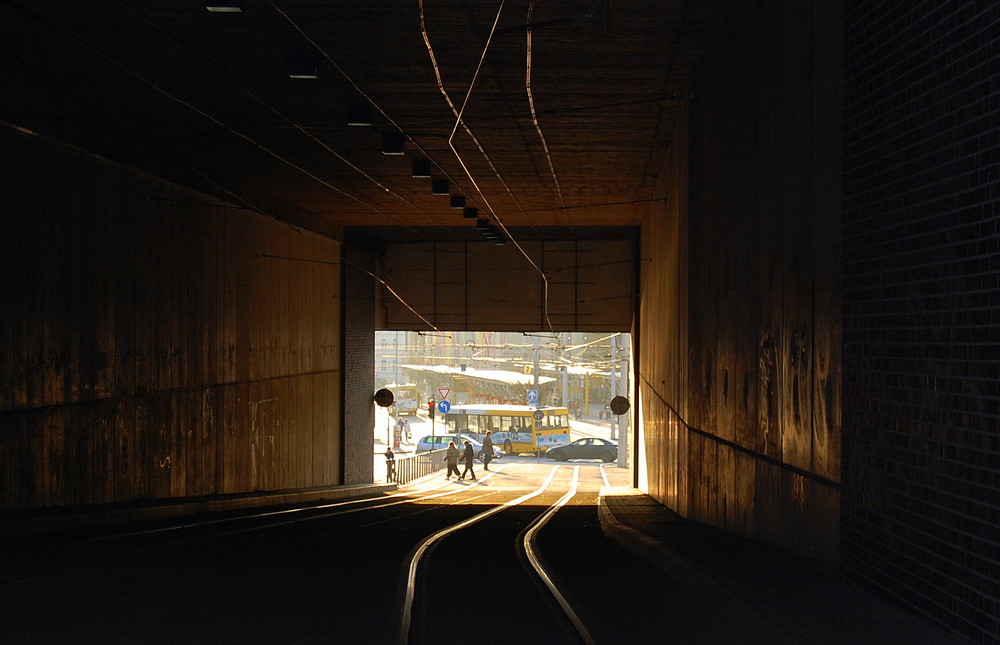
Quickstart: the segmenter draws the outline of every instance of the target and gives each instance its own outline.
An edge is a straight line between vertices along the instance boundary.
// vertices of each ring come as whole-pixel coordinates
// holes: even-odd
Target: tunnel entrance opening
[[[377,331],[375,335],[375,390],[386,389],[393,393],[391,405],[376,405],[373,432],[375,481],[388,481],[386,450],[401,458],[447,447],[448,441],[462,434],[481,439],[487,428],[493,431],[495,445],[509,455],[542,455],[546,449],[583,438],[597,437],[628,446],[629,414],[613,414],[612,403],[616,397],[630,397],[631,334],[619,332],[563,332],[451,331],[447,332]],[[625,448],[610,458],[623,466],[628,462]]]

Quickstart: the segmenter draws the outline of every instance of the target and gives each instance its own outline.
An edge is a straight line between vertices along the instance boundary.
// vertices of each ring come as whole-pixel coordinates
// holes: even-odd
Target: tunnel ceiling
[[[457,196],[482,217],[526,239],[595,237],[638,224],[654,195],[654,185],[691,64],[743,14],[748,2],[647,0],[587,3],[480,0],[245,0],[239,13],[209,12],[204,2],[177,0],[0,0],[1,120],[61,140],[307,229],[339,237],[352,231],[380,240],[458,240],[476,237],[475,221],[450,203]],[[383,154],[383,140],[402,135],[403,156]],[[413,178],[413,164],[427,161],[432,178]],[[290,78],[289,71],[301,63],[318,78]],[[432,194],[432,180],[448,181],[448,195]],[[351,126],[349,120],[368,114],[371,126]]]

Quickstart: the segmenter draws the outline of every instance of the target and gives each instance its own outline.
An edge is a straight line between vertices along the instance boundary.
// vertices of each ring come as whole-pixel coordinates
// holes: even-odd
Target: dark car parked
[[[592,437],[577,439],[569,443],[548,448],[545,452],[545,457],[561,461],[565,461],[569,459],[599,459],[606,463],[613,461],[618,457],[618,443],[614,440]]]

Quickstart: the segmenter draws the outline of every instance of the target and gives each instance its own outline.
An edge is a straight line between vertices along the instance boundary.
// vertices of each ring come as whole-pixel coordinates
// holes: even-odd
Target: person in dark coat
[[[395,456],[390,445],[385,452],[386,466],[386,470],[387,474],[386,479],[387,482],[392,482],[396,481],[396,471]]]
[[[457,479],[461,476],[458,467],[459,451],[454,441],[449,441],[445,457],[445,461],[447,466],[447,470],[446,479],[449,479],[453,472]]]
[[[494,454],[494,449],[492,439],[492,430],[487,430],[483,439],[482,453],[483,457],[484,470],[489,470],[488,465],[493,458]]]
[[[473,468],[474,459],[475,459],[474,449],[470,441],[466,440],[464,442],[465,447],[461,459],[465,464],[465,468],[459,479],[464,480],[467,473],[470,474],[472,480],[476,480]]]

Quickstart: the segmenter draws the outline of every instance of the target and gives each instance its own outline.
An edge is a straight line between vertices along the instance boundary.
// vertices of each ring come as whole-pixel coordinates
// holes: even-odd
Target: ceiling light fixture
[[[235,13],[242,12],[242,2],[233,1],[231,2],[214,2],[206,4],[206,8],[209,12],[224,13]]]
[[[415,158],[412,161],[412,178],[431,178],[431,165],[428,160]]]
[[[313,79],[318,78],[317,61],[315,54],[310,51],[297,51],[289,53],[287,60],[287,70],[290,78],[301,79]]]
[[[454,195],[450,197],[450,209],[465,209],[465,197],[461,195]]]
[[[393,156],[399,156],[404,154],[404,138],[402,132],[382,131],[382,145],[381,150],[383,154]]]
[[[432,194],[437,195],[448,195],[450,190],[450,182],[446,179],[432,179]]]

